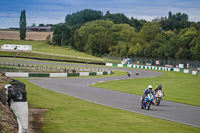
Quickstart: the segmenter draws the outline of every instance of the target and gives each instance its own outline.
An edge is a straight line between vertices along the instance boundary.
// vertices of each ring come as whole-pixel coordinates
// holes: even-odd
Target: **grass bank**
[[[177,133],[200,132],[200,129],[185,125],[160,119],[154,118],[133,113],[117,109],[96,104],[82,100],[69,96],[44,89],[38,87],[31,83],[26,79],[19,78],[17,79],[26,84],[26,88],[28,95],[28,104],[37,108],[44,108],[48,109],[44,114],[44,125],[42,129],[44,133],[56,133],[54,132],[63,133],[107,133],[128,133],[132,132],[137,133],[143,133],[147,132],[150,133],[154,133],[158,131],[162,133],[176,132]],[[155,125],[159,123],[159,127]]]
[[[139,95],[143,95],[142,94],[145,88],[150,84],[155,88],[158,84],[162,84],[165,95],[164,99],[167,100],[182,103],[198,106],[200,106],[200,101],[199,97],[200,91],[200,77],[195,75],[187,74],[179,72],[171,72],[159,71],[163,73],[163,75],[158,77],[151,78],[147,78],[131,79],[115,81],[111,81],[100,83],[91,86],[98,87],[113,90],[125,92]]]
[[[92,61],[103,62],[103,59],[98,57],[93,56],[88,54],[71,49],[71,47],[64,47],[49,45],[44,42],[46,41],[40,41],[22,40],[0,40],[0,46],[2,46],[4,44],[13,44],[28,45],[32,45],[32,52],[19,52],[21,53],[15,52],[5,52],[1,51],[0,54],[0,55],[9,56],[16,56],[16,55],[20,57],[29,57],[44,58],[51,59],[68,60],[86,61]]]

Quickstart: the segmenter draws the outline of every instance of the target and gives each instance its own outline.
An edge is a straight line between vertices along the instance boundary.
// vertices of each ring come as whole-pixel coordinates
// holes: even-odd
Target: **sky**
[[[71,14],[85,9],[91,9],[101,11],[105,14],[107,10],[111,13],[124,13],[127,17],[131,18],[131,17],[139,19],[144,19],[151,22],[155,18],[168,16],[168,12],[170,11],[174,14],[179,12],[189,14],[189,21],[196,21],[194,22],[200,21],[200,0],[0,0],[0,29],[5,29],[11,27],[19,27],[19,20],[21,11],[24,10],[26,11],[26,16],[27,26],[31,26],[34,22],[37,26],[40,24],[52,24],[63,23],[67,14]]]

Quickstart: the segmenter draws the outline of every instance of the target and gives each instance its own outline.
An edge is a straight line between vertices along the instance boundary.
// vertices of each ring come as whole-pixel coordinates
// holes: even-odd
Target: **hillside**
[[[28,45],[32,45],[32,51],[28,52],[24,52],[14,51],[16,52],[10,51],[2,51],[1,50],[0,55],[5,56],[13,56],[13,57],[17,55],[19,57],[26,57],[43,58],[50,59],[67,60],[74,61],[74,60],[78,61],[91,62],[103,62],[103,59],[98,57],[93,56],[76,50],[71,49],[71,47],[61,47],[53,45],[47,45],[45,41],[41,41],[25,40],[26,41],[18,40],[2,40],[4,39],[0,40],[0,46],[2,46],[4,44],[13,44]]]

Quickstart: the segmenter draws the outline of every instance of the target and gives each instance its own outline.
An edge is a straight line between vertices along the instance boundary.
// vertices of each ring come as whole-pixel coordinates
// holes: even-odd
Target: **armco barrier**
[[[171,71],[182,72],[195,75],[200,76],[200,72],[196,71],[188,70],[190,69],[175,68],[162,67],[154,66],[145,66],[141,65],[127,64],[118,64],[106,63],[106,66],[110,66],[125,67],[136,68],[143,69],[156,70],[167,71]]]
[[[46,73],[29,73],[29,77],[50,77],[50,74]]]
[[[89,76],[94,76],[98,74],[95,72],[91,72],[90,71]]]
[[[107,72],[103,72],[103,75],[107,75],[109,73]]]
[[[106,71],[104,72],[87,72],[71,73],[23,73],[19,72],[21,73],[13,72],[5,72],[5,75],[9,77],[68,77],[83,76],[91,76],[102,75],[106,75],[111,74],[111,71]]]

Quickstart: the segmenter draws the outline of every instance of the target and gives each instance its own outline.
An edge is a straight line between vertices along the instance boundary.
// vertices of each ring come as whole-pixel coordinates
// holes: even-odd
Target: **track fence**
[[[160,66],[165,67],[172,67],[176,68],[179,67],[179,64],[183,64],[184,68],[190,69],[193,70],[198,70],[196,69],[200,70],[200,61],[186,60],[169,59],[159,58],[161,59],[153,58],[136,57],[129,57],[130,61],[129,63],[131,64],[142,65]],[[123,61],[122,60],[126,58],[118,57],[119,58],[108,56],[106,56],[103,58],[105,63],[112,63],[121,64],[125,64],[121,62]]]

